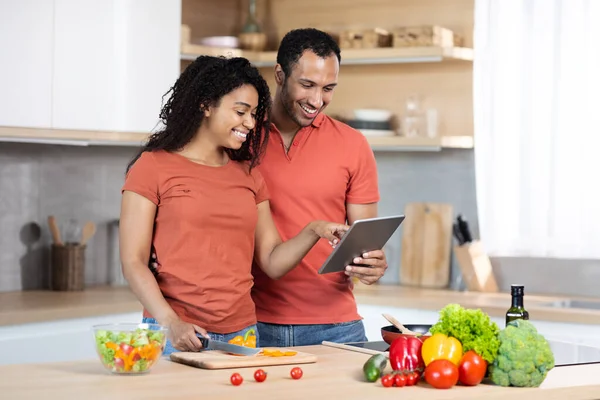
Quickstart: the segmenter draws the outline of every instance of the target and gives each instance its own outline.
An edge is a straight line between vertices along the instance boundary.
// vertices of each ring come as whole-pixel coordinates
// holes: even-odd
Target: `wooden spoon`
[[[89,221],[84,225],[84,226],[82,230],[82,238],[80,244],[82,246],[86,244],[96,232],[96,226],[93,222]]]
[[[421,334],[410,330],[405,327],[398,321],[392,316],[384,313],[383,316],[387,320],[391,323],[403,334],[416,336],[420,336]]]
[[[51,215],[51,216],[48,217],[48,223],[53,239],[54,244],[59,246],[63,244],[61,237],[60,231],[55,217]]]

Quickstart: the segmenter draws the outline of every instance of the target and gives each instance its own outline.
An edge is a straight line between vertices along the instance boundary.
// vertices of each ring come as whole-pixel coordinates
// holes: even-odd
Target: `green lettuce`
[[[440,333],[454,337],[460,341],[465,353],[471,349],[489,363],[492,363],[498,355],[500,345],[499,334],[500,330],[497,324],[490,319],[489,315],[478,309],[466,309],[457,304],[448,304],[439,313],[440,317],[437,323],[433,325],[430,330],[431,334]]]
[[[133,335],[132,340],[132,344],[135,348],[136,347],[142,346],[150,343],[148,336],[147,331],[139,329],[138,328]]]
[[[96,344],[99,345],[104,344],[110,341],[110,332],[103,330],[99,331],[97,331],[95,336]]]
[[[148,336],[149,340],[152,341],[156,341],[160,343],[162,343],[164,339],[164,333],[159,331],[149,331]]]
[[[144,371],[148,368],[149,364],[147,360],[143,359],[139,359],[139,360],[135,362],[132,368],[132,371],[136,372],[140,372]]]
[[[132,336],[133,336],[131,332],[120,332],[116,333],[113,333],[114,338],[112,341],[117,344],[121,344],[123,343],[130,344],[132,340]]]

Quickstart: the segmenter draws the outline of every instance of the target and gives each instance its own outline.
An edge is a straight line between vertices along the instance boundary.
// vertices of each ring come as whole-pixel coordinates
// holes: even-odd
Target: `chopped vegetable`
[[[426,366],[435,360],[441,359],[445,359],[450,361],[456,365],[458,365],[463,355],[462,344],[454,337],[449,337],[441,333],[436,333],[424,340],[422,348],[422,354],[423,360]]]
[[[478,309],[466,309],[457,304],[449,304],[440,311],[440,318],[438,322],[431,327],[430,331],[432,335],[439,333],[454,337],[460,341],[464,352],[472,350],[483,358],[487,363],[492,363],[497,356],[500,343],[498,336],[500,330],[498,326],[495,322],[491,321],[489,315]]]
[[[249,329],[243,336],[241,335],[236,336],[232,339],[228,341],[228,343],[247,347],[256,348],[256,341],[255,330],[253,329]]]
[[[510,322],[499,334],[500,343],[499,354],[495,361],[489,368],[491,378],[494,383],[501,386],[534,387],[539,387],[551,369],[555,366],[555,358],[547,340],[541,335],[530,321],[519,319]]]
[[[96,331],[95,335],[97,351],[104,366],[112,372],[123,373],[138,373],[147,371],[157,360],[162,353],[166,338],[164,332],[138,328],[138,329],[132,332],[117,332],[102,330]]]
[[[267,348],[263,349],[261,354],[265,356],[274,357],[293,356],[297,354],[297,352],[288,350],[284,351],[277,349],[270,349]]]

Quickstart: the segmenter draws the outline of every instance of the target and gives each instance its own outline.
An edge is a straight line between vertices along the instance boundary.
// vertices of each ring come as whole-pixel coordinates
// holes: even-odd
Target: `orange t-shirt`
[[[274,221],[284,241],[296,235],[311,221],[320,220],[342,223],[346,223],[346,203],[365,204],[379,201],[377,168],[373,152],[364,136],[356,130],[321,113],[309,127],[305,127],[298,132],[287,155],[279,131],[273,127],[264,158],[258,168],[261,172],[271,193],[270,203]],[[318,270],[333,249],[326,240],[320,240],[296,268],[277,281],[272,280],[257,267],[253,267],[255,282],[252,295],[255,302],[258,321],[279,324],[322,324],[344,322],[360,319],[352,291],[352,281],[343,272],[319,275]]]
[[[261,174],[255,168],[249,175],[247,165],[239,162],[230,161],[223,167],[210,167],[193,162],[180,155],[164,151],[144,152],[129,171],[122,189],[132,191],[145,197],[157,205],[153,238],[152,242],[160,265],[158,270],[157,281],[164,297],[179,317],[187,322],[196,324],[210,332],[221,333],[231,333],[256,323],[255,308],[250,293],[253,282],[251,268],[254,252],[255,229],[258,217],[257,204],[268,199],[269,194]],[[145,309],[144,316],[151,317]]]

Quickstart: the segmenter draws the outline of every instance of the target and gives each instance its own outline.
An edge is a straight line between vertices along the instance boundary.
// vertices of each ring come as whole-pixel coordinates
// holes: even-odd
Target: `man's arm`
[[[355,264],[369,265],[369,267],[365,267],[353,265],[346,267],[346,275],[357,278],[363,283],[369,285],[378,281],[384,274],[388,266],[383,250],[376,250],[363,254],[363,257],[358,257],[353,260]],[[346,204],[348,225],[351,225],[357,220],[361,219],[374,218],[378,216],[378,203],[360,204],[351,204]]]

